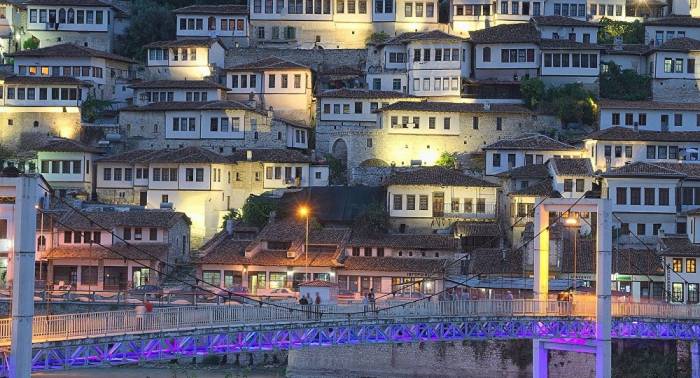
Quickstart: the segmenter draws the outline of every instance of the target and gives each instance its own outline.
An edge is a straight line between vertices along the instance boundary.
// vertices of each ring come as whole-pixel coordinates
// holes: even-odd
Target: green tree
[[[241,215],[241,211],[237,209],[232,209],[227,212],[222,219],[222,224],[221,228],[224,229],[226,226],[226,222],[229,220],[237,221],[241,221],[242,219]]]
[[[596,106],[595,99],[592,93],[584,88],[581,84],[569,84],[559,87],[548,88],[545,99],[549,106],[560,119],[564,123],[580,123],[589,125],[593,124],[596,118]]]
[[[543,98],[545,94],[545,87],[544,83],[541,79],[535,78],[526,78],[521,81],[521,92],[522,98],[528,108],[534,109],[541,103]]]
[[[633,101],[645,100],[651,97],[651,77],[647,75],[640,75],[635,71],[630,69],[622,70],[621,67],[612,62],[604,63],[607,68],[600,75],[599,87],[600,89],[600,96],[604,98],[626,100],[635,100]]]
[[[131,11],[130,24],[125,34],[119,37],[116,42],[116,49],[119,54],[143,61],[145,60],[145,50],[143,46],[152,42],[175,39],[175,16],[172,14],[173,4],[154,0],[136,0],[131,3]]]
[[[101,100],[96,98],[92,95],[89,95],[83,103],[81,107],[82,119],[88,122],[94,122],[102,113],[111,108],[113,102],[106,100]]]
[[[379,203],[372,203],[366,207],[362,213],[355,219],[353,226],[353,230],[362,235],[373,235],[385,233],[389,230],[389,216],[384,207]]]
[[[278,210],[278,203],[273,198],[262,196],[250,195],[241,209],[240,219],[247,225],[261,228],[268,222],[271,212]]]
[[[375,32],[370,35],[366,40],[366,44],[380,44],[386,42],[390,37],[386,32],[382,31],[378,32]]]
[[[615,37],[622,37],[623,43],[628,44],[639,44],[644,43],[644,27],[642,23],[637,20],[633,22],[616,21],[604,17],[599,21],[598,43],[603,44],[613,44]]]
[[[24,50],[27,50],[36,49],[39,47],[40,43],[39,39],[35,38],[37,37],[32,36],[24,41],[22,45]]]
[[[457,159],[456,154],[447,152],[443,152],[438,159],[435,164],[435,165],[447,168],[453,169],[456,167],[457,163]]]
[[[325,158],[329,166],[329,179],[330,183],[335,184],[345,184],[347,180],[347,174],[346,167],[343,161],[337,158],[330,154],[326,154]]]

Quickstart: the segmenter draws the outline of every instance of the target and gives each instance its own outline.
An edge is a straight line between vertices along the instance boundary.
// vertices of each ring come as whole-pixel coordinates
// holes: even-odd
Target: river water
[[[104,378],[280,378],[285,377],[285,368],[266,368],[248,369],[224,367],[211,367],[193,368],[177,366],[173,367],[126,367],[96,368],[75,369],[68,371],[63,371],[43,372],[32,374],[32,378],[91,378],[95,377]]]

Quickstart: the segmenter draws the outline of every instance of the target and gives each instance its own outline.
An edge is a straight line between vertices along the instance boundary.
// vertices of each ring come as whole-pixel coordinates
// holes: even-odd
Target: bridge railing
[[[152,313],[140,313],[130,310],[42,316],[36,316],[33,320],[34,342],[49,341],[153,332],[174,331],[199,328],[296,322],[300,323],[323,320],[355,320],[376,318],[393,319],[418,317],[422,318],[454,316],[503,317],[517,316],[580,317],[595,317],[595,302],[590,298],[577,298],[575,302],[561,301],[509,300],[424,301],[412,303],[392,302],[379,302],[375,305],[363,304],[341,305],[287,305],[283,307],[248,305],[210,305],[182,307],[156,308]],[[620,316],[684,319],[700,319],[700,306],[613,302],[613,315]],[[11,335],[11,318],[0,319],[0,345],[9,343]]]

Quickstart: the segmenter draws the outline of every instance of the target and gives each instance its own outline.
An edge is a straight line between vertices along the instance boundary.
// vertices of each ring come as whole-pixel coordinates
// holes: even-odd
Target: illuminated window
[[[690,258],[686,259],[686,273],[696,273],[696,259],[694,258]]]
[[[672,262],[672,266],[673,272],[680,273],[682,273],[683,258],[673,258]]]

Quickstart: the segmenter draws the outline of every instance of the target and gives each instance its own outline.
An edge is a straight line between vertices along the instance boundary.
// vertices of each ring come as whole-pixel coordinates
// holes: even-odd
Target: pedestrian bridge
[[[579,344],[595,338],[595,299],[582,297],[574,302],[523,300],[489,300],[398,302],[379,302],[374,310],[364,305],[301,306],[297,305],[212,305],[158,308],[151,313],[140,315],[132,310],[41,316],[33,318],[33,370],[65,369],[89,366],[104,366],[214,354],[225,354],[252,351],[369,343],[390,343],[498,339],[548,339],[559,342]],[[700,306],[612,302],[613,319],[612,338],[700,340]],[[0,320],[1,372],[7,374],[12,323],[10,318]]]

